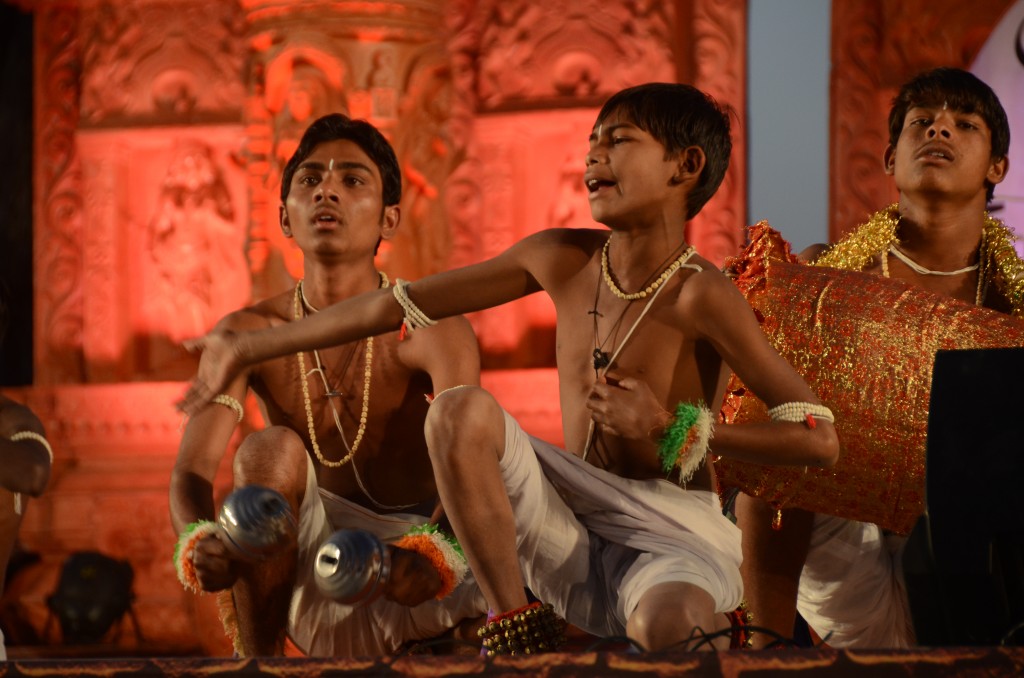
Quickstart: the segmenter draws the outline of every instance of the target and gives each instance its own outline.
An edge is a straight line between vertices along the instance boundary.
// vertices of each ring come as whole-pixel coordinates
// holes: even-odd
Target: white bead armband
[[[409,333],[422,328],[436,325],[436,321],[425,315],[411,299],[408,295],[407,288],[409,283],[401,279],[397,279],[393,288],[393,294],[395,298],[404,311],[405,315],[400,336],[403,338]]]
[[[821,419],[834,424],[834,416],[831,410],[826,406],[803,402],[787,402],[768,409],[768,416],[773,421],[778,421],[799,423],[804,421],[810,429],[816,427],[815,419]]]

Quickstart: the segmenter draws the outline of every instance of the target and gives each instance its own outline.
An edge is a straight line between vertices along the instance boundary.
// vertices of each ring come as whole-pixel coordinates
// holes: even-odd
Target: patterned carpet
[[[227,675],[292,677],[321,676],[624,676],[665,676],[685,674],[731,677],[738,676],[764,678],[782,675],[885,678],[890,676],[931,677],[967,675],[999,678],[1024,675],[1024,648],[961,648],[894,652],[808,650],[744,651],[687,654],[681,653],[630,654],[615,652],[562,653],[524,658],[504,658],[489,660],[472,657],[415,657],[331,660],[315,659],[196,659],[168,658],[102,659],[21,659],[0,665],[0,678],[82,675],[97,676],[216,676]]]

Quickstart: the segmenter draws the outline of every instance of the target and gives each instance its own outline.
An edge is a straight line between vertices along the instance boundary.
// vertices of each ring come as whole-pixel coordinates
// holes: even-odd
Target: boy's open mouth
[[[917,158],[933,158],[951,161],[955,158],[951,149],[947,145],[933,142],[926,145],[919,150],[917,154]]]
[[[616,185],[615,181],[593,178],[585,179],[585,184],[588,190],[591,194],[597,193],[601,188],[612,187]]]
[[[316,225],[325,225],[338,223],[340,220],[338,216],[330,209],[324,208],[320,208],[315,211],[313,215],[313,220]]]

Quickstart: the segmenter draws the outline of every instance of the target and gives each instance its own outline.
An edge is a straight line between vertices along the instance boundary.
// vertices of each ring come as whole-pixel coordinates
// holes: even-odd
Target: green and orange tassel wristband
[[[666,428],[664,434],[659,442],[658,455],[666,474],[671,474],[673,470],[678,469],[680,485],[688,482],[699,467],[703,464],[708,452],[714,426],[714,419],[710,410],[701,401],[696,404],[681,402],[677,405],[672,421]]]
[[[394,546],[419,553],[427,558],[439,573],[443,584],[435,597],[440,600],[447,596],[463,581],[468,570],[468,566],[463,551],[454,536],[449,536],[432,523],[411,528]]]

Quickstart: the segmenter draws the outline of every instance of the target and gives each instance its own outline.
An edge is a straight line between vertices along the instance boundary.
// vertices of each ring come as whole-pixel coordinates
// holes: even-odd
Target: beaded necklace
[[[315,456],[324,467],[335,468],[343,466],[352,460],[364,436],[368,415],[373,353],[373,337],[367,337],[366,342],[364,372],[364,388],[359,425],[354,441],[350,446],[345,436],[338,412],[330,398],[328,400],[335,421],[348,455],[337,461],[330,461],[323,456],[316,437],[305,362],[302,351],[296,353],[298,364],[304,402],[308,431]],[[304,318],[306,305],[313,311],[318,311],[305,298],[301,279],[296,286],[294,297],[294,320]],[[325,389],[329,394],[333,392],[327,384],[318,352],[312,351],[318,367],[313,370],[319,372],[324,383]],[[390,282],[384,272],[379,272],[381,288],[390,287]]]
[[[599,348],[595,349],[594,358],[595,376],[597,380],[607,372],[611,364],[615,361],[646,315],[663,289],[659,284],[624,337],[610,356],[601,352]],[[581,456],[584,461],[586,461],[592,445],[595,441],[595,423],[592,417],[589,421],[587,437]],[[683,265],[680,260],[675,260],[680,264],[670,268],[668,274],[663,277],[667,280],[679,270]],[[686,267],[701,272],[704,268],[695,264],[686,264]],[[622,321],[622,315],[618,321]],[[599,362],[599,354],[602,354]]]
[[[1002,222],[985,212],[979,255],[979,285],[976,295],[979,305],[984,299],[990,284],[1009,302],[1012,316],[1024,316],[1024,264],[1013,246],[1018,237]],[[881,255],[884,276],[887,271],[887,256],[883,255],[899,244],[897,232],[900,217],[898,204],[894,204],[873,214],[870,219],[826,251],[813,265],[860,271],[868,267],[877,256]]]
[[[926,268],[915,261],[894,245],[889,248],[888,252],[894,256],[919,275],[926,276],[954,276],[978,270],[980,266],[980,262],[951,271],[939,271]]]
[[[692,245],[683,252],[662,272],[660,276],[644,289],[634,293],[627,293],[618,286],[611,273],[608,258],[608,253],[612,239],[610,235],[602,249],[601,260],[602,272],[605,283],[615,296],[623,300],[630,301],[645,298],[667,281],[689,258],[695,254],[695,249]]]
[[[884,278],[891,278],[888,263],[888,252],[892,254],[905,263],[914,271],[920,275],[926,275],[949,276],[979,270],[976,287],[975,305],[981,306],[988,287],[985,270],[979,268],[984,254],[979,249],[979,262],[971,266],[950,272],[938,271],[933,271],[918,264],[901,252],[895,246],[891,246],[888,251],[884,251],[880,254],[882,273]],[[983,240],[981,248],[985,246]]]

